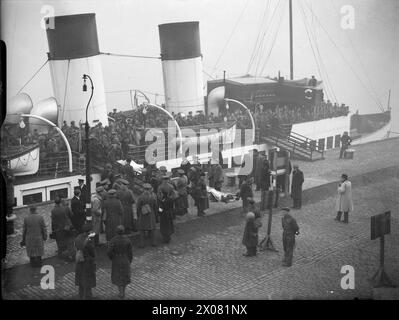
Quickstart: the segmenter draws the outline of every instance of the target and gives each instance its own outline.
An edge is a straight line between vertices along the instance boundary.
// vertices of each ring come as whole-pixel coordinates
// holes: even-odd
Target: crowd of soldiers
[[[255,118],[257,123],[257,127],[261,127],[261,125],[266,123],[271,124],[292,124],[310,121],[325,119],[342,116],[346,116],[349,112],[349,107],[342,104],[340,106],[336,103],[332,104],[329,100],[327,102],[323,102],[319,105],[312,108],[306,107],[302,105],[284,105],[282,106],[278,105],[265,107],[261,105],[258,106],[255,111]]]

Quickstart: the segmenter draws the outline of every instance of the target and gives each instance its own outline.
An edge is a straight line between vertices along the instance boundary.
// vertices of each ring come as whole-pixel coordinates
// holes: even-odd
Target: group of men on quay
[[[132,261],[132,233],[139,232],[138,247],[144,247],[148,241],[151,246],[156,246],[155,233],[159,222],[159,230],[164,243],[169,243],[174,232],[174,221],[177,215],[187,215],[189,204],[188,197],[191,196],[194,200],[198,216],[203,217],[209,206],[209,196],[207,190],[207,179],[211,187],[220,190],[224,182],[223,168],[219,161],[212,160],[206,165],[194,160],[192,164],[185,159],[180,167],[168,172],[165,167],[148,166],[143,170],[141,178],[143,190],[136,199],[133,193],[136,176],[127,158],[126,165],[122,166],[119,173],[115,172],[110,164],[106,165],[96,186],[96,192],[91,197],[91,216],[86,216],[85,203],[87,188],[83,179],[79,179],[79,185],[74,191],[74,196],[69,204],[66,199],[56,198],[54,207],[51,212],[51,238],[56,240],[59,258],[75,263],[75,283],[79,288],[79,297],[83,299],[91,299],[91,289],[96,286],[95,264],[97,247],[105,245],[100,243],[100,234],[105,232],[107,253],[112,262],[111,282],[119,288],[119,297],[123,299],[126,286],[130,283],[130,265]],[[247,218],[242,243],[247,248],[246,257],[256,256],[258,248],[258,230],[261,226],[262,213],[270,206],[278,207],[278,197],[271,203],[265,203],[263,198],[259,208],[254,202],[254,191],[269,192],[271,185],[271,174],[269,161],[264,153],[254,150],[252,172],[247,175],[239,175],[240,186],[235,199],[241,198],[243,213]],[[36,213],[36,206],[31,206],[29,215],[25,218],[21,246],[25,246],[33,267],[41,267],[41,258],[44,254],[44,242],[48,237],[43,217]],[[281,210],[286,211],[282,218],[284,255],[283,266],[291,266],[296,236],[299,232],[299,228],[294,217],[289,213],[290,209],[285,207]],[[294,164],[291,181],[291,195],[294,209],[300,209],[304,176],[298,166]],[[278,190],[282,190],[285,180],[277,177],[276,184]],[[347,211],[345,211],[345,220],[347,223]]]

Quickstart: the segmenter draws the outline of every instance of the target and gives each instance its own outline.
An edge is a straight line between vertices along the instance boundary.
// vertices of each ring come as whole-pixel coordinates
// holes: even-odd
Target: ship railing
[[[37,175],[42,177],[45,176],[50,176],[56,178],[63,176],[67,176],[73,174],[81,174],[85,169],[85,156],[78,152],[72,152],[72,158],[73,172],[70,174],[69,169],[68,151],[61,151],[59,152],[41,152],[40,156],[39,169]]]

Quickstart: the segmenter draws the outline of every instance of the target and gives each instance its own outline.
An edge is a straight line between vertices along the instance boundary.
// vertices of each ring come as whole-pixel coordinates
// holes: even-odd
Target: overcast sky
[[[100,50],[104,52],[156,56],[160,54],[158,27],[161,23],[197,20],[200,24],[200,32],[204,71],[212,77],[221,77],[225,69],[228,77],[246,74],[258,34],[267,31],[260,56],[251,64],[250,72],[275,77],[280,70],[283,76],[289,77],[288,20],[288,0],[123,0],[43,1],[3,0],[1,14],[2,39],[6,41],[8,52],[8,98],[14,95],[45,61],[48,48],[45,31],[41,27],[40,22],[45,13],[40,10],[47,5],[53,6],[55,15],[96,12]],[[304,25],[304,13],[312,36],[316,38],[312,48],[320,53],[322,64],[322,80],[326,81],[326,72],[329,78],[330,96],[349,105],[354,112],[358,109],[361,113],[380,112],[372,97],[376,96],[386,108],[388,92],[392,88],[391,104],[395,112],[395,118],[399,121],[399,40],[399,0],[294,0],[294,78],[309,77],[313,74],[320,77]],[[151,60],[102,56],[105,92],[134,89],[163,94],[161,60]],[[49,69],[47,65],[24,90],[35,102],[53,95]],[[106,93],[108,109],[130,109],[129,93]],[[355,28],[344,30],[341,26],[341,8],[346,5],[352,5],[355,15]],[[204,74],[205,83],[210,77]],[[275,9],[275,17],[271,19]]]

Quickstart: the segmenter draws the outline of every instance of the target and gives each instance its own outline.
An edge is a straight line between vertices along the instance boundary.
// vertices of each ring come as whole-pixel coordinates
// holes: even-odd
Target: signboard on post
[[[390,226],[391,218],[390,211],[373,216],[371,218],[371,240],[379,238],[380,240],[380,264],[379,268],[372,278],[371,280],[373,283],[374,287],[395,287],[389,278],[385,271],[384,266],[385,242],[385,235],[390,234]]]
[[[373,240],[383,236],[383,235],[390,234],[390,229],[391,213],[392,212],[388,211],[387,212],[373,216],[371,218],[371,240]]]

